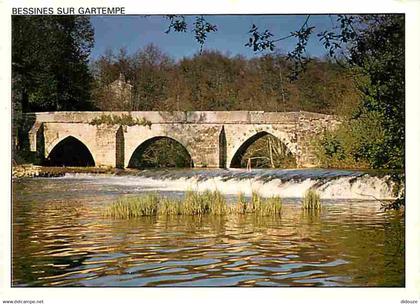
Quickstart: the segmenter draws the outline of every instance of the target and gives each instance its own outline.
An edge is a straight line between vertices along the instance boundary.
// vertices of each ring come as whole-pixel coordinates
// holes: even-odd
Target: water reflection
[[[261,217],[253,215],[215,216],[172,216],[150,217],[134,220],[115,220],[103,218],[100,209],[122,191],[117,188],[107,192],[102,191],[101,185],[82,185],[75,179],[65,183],[52,179],[18,181],[14,183],[13,226],[13,284],[17,286],[404,286],[404,218],[400,212],[381,212],[379,204],[370,202],[331,201],[319,212],[303,212],[295,202],[285,203],[281,216]]]

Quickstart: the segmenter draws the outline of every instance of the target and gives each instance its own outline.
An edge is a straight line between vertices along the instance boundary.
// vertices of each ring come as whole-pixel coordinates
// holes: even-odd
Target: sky
[[[196,16],[185,16],[189,27],[187,33],[179,33],[173,32],[165,34],[170,22],[163,16],[140,16],[95,16],[90,18],[95,31],[95,45],[90,57],[95,60],[105,53],[106,48],[117,51],[121,48],[125,48],[131,54],[151,43],[157,46],[168,55],[176,60],[186,57],[190,57],[199,51],[200,47],[191,31]],[[255,53],[248,47],[244,46],[250,37],[248,31],[254,23],[261,31],[268,29],[278,38],[286,36],[300,28],[306,19],[307,15],[210,15],[205,17],[208,22],[217,25],[217,33],[209,33],[203,50],[218,50],[226,54],[233,56],[240,54],[248,58],[260,55]],[[336,16],[320,15],[314,15],[310,17],[308,25],[316,27],[314,34],[308,43],[307,50],[308,54],[314,57],[321,57],[325,55],[325,50],[315,35],[325,29],[331,29]],[[291,38],[280,42],[277,46],[277,50],[286,53],[293,49],[297,39]]]

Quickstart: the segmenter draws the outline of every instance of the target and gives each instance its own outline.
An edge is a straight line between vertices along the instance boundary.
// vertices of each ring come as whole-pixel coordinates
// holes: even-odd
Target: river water
[[[13,180],[13,286],[405,286],[405,231],[404,214],[400,211],[382,211],[379,199],[393,198],[390,184],[385,177],[374,177],[355,171],[323,170],[254,170],[250,172],[239,170],[177,170],[143,171],[133,176],[70,174],[57,178],[23,178]],[[103,208],[122,195],[128,196],[150,191],[169,196],[180,196],[187,190],[201,190],[216,189],[222,192],[232,201],[239,192],[249,196],[253,190],[264,196],[280,195],[284,200],[281,216],[230,215],[224,216],[163,216],[126,220],[109,219],[102,216]],[[309,187],[316,188],[321,195],[324,208],[319,212],[302,211],[300,204],[302,195]]]

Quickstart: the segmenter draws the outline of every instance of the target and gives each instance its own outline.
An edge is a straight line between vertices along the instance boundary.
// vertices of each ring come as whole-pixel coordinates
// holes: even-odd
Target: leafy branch
[[[310,59],[306,52],[308,42],[315,29],[315,26],[309,26],[308,23],[311,15],[308,15],[299,30],[292,32],[288,35],[276,39],[271,31],[267,29],[261,31],[254,23],[248,32],[250,35],[249,39],[245,46],[250,48],[255,52],[274,51],[278,42],[288,39],[295,38],[297,41],[293,50],[287,53],[287,57],[293,64],[291,75],[289,75],[290,80],[296,80],[301,72],[306,70],[306,66]],[[336,21],[339,25],[331,30],[326,30],[317,34],[319,40],[327,51],[329,56],[339,62],[337,56],[338,50],[342,50],[345,45],[354,41],[358,36],[357,32],[353,26],[356,20],[356,16],[342,15],[338,15]],[[217,31],[217,26],[208,22],[203,16],[196,17],[192,31],[196,40],[200,45],[200,55],[205,42],[209,33]],[[169,15],[165,17],[171,21],[165,33],[170,33],[172,30],[176,32],[187,32],[188,25],[184,16],[180,15]]]
[[[167,15],[166,18],[170,20],[170,23],[168,29],[164,32],[167,34],[168,34],[173,30],[176,32],[186,32],[187,30],[187,24],[184,16],[174,15]]]
[[[207,38],[207,35],[212,32],[217,32],[217,26],[208,22],[203,16],[199,16],[195,18],[195,22],[193,23],[194,27],[192,31],[196,40],[200,45],[200,54],[202,53],[203,47]],[[175,32],[187,32],[188,26],[184,16],[176,15],[167,15],[166,17],[170,22],[168,29],[164,32],[167,34],[173,30]]]
[[[309,61],[309,57],[305,56],[307,43],[315,27],[308,27],[308,22],[310,15],[308,15],[305,21],[300,30],[290,33],[293,37],[297,38],[298,41],[294,49],[290,52],[288,54],[287,58],[294,63],[294,68],[289,78],[292,80],[296,80],[301,72],[305,70],[306,65]]]
[[[259,31],[257,26],[253,24],[249,32],[251,36],[245,46],[252,48],[254,52],[261,52],[267,50],[274,51],[277,42],[291,38],[296,38],[297,42],[295,47],[292,51],[288,53],[287,58],[294,62],[294,68],[291,76],[289,77],[293,80],[297,79],[298,74],[304,70],[306,63],[310,60],[305,55],[307,43],[315,27],[311,26],[308,26],[310,15],[308,15],[300,29],[294,32],[292,32],[288,35],[277,39],[273,39],[274,35],[268,30],[261,32]]]
[[[310,60],[306,53],[307,44],[309,39],[315,28],[314,26],[309,26],[308,23],[310,16],[309,14],[299,30],[292,32],[288,35],[280,38],[274,39],[274,34],[267,29],[262,32],[260,32],[257,26],[253,24],[249,32],[250,36],[249,40],[244,46],[252,48],[254,52],[262,52],[267,50],[274,51],[277,42],[291,38],[297,39],[297,43],[292,51],[288,52],[287,57],[295,65],[289,78],[292,80],[296,80],[299,74],[305,70],[306,65]],[[355,20],[355,16],[339,15],[337,17],[338,28],[340,30],[337,32],[333,30],[327,32],[327,30],[317,34],[317,36],[324,47],[328,52],[329,56],[335,59],[339,62],[337,55],[338,50],[342,50],[345,45],[354,41],[358,36],[358,34],[354,27]]]
[[[217,29],[216,25],[211,24],[205,20],[206,19],[202,16],[198,17],[196,17],[196,22],[195,20],[194,25],[195,27],[193,31],[195,34],[195,38],[200,45],[200,54],[202,51],[202,49],[206,39],[207,39],[207,34],[212,32],[216,32],[218,30]]]
[[[324,31],[318,34],[317,35],[322,43],[324,47],[328,52],[329,56],[337,59],[336,55],[338,50],[341,49],[344,45],[353,41],[357,38],[358,34],[353,25],[355,18],[354,16],[338,15],[337,20],[339,24],[340,32],[338,33],[331,31]]]

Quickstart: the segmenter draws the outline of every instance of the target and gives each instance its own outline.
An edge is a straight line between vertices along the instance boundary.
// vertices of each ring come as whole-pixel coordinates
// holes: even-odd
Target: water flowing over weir
[[[67,174],[59,179],[79,179],[89,183],[112,187],[123,188],[127,192],[155,191],[160,192],[181,192],[189,190],[203,191],[208,190],[217,190],[227,195],[236,195],[240,193],[250,196],[253,191],[257,192],[261,195],[267,197],[278,195],[283,198],[301,198],[308,189],[314,189],[320,194],[322,199],[335,199],[380,200],[394,199],[395,195],[392,190],[393,185],[388,176],[373,176],[361,171],[316,169],[296,169],[290,170],[272,169],[255,169],[251,171],[246,171],[242,169],[232,169],[226,170],[220,169],[198,170],[187,169],[183,170],[146,170],[137,172],[132,175],[100,175],[78,174]]]

